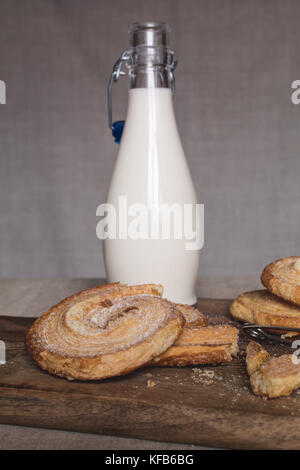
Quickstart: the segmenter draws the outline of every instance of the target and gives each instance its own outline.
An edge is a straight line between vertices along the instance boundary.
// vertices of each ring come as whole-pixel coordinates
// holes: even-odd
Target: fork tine
[[[268,330],[279,330],[283,331],[286,329],[283,327],[276,327],[268,326],[254,325],[247,323],[243,327],[243,331],[250,337],[262,340],[273,341],[285,345],[291,346],[292,340],[287,339],[272,333],[268,332]],[[300,329],[294,328],[286,328],[287,331],[294,331],[300,333]]]

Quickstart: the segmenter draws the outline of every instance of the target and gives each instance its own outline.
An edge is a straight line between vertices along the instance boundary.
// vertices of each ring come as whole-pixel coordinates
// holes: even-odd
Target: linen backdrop
[[[97,205],[104,202],[117,150],[107,125],[106,86],[113,64],[128,43],[127,24],[137,21],[168,21],[172,28],[171,42],[179,61],[176,73],[177,88],[175,102],[178,124],[200,202],[205,204],[205,245],[201,255],[200,276],[234,276],[259,273],[264,264],[277,257],[300,253],[300,171],[299,138],[300,108],[291,103],[291,82],[300,78],[300,1],[294,0],[0,0],[0,79],[6,81],[7,103],[0,108],[0,277],[99,277],[104,275],[101,245],[95,234]],[[114,119],[121,119],[125,116],[128,80],[123,78],[114,91]]]

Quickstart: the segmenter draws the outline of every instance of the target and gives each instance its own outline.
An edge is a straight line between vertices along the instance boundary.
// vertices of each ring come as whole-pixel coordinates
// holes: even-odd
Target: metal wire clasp
[[[171,61],[169,69],[170,80],[172,93],[174,96],[175,92],[175,77],[173,73],[178,63],[178,61],[173,51],[171,49],[170,53],[171,57]]]
[[[134,48],[129,48],[124,50],[120,57],[117,61],[113,67],[112,73],[109,80],[108,85],[107,91],[108,113],[108,123],[109,127],[112,131],[112,133],[115,138],[115,142],[120,143],[125,121],[119,121],[113,122],[112,113],[112,89],[113,83],[118,81],[120,77],[126,75],[126,71],[122,70],[124,64],[128,64],[133,61],[133,54]],[[173,95],[175,92],[175,78],[173,73],[177,65],[177,60],[172,50],[169,50],[169,59],[167,64],[169,76],[169,81]]]
[[[131,57],[132,50],[131,48],[129,49],[124,50],[120,57],[115,64],[113,68],[113,70],[108,83],[107,95],[108,105],[108,120],[109,128],[113,130],[112,109],[112,89],[113,83],[118,81],[120,77],[126,75],[126,72],[122,70],[123,64],[127,62],[128,63]]]

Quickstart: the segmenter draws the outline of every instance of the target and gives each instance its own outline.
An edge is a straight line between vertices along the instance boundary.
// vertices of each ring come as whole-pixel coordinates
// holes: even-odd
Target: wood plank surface
[[[144,368],[124,377],[89,383],[75,382],[52,376],[36,367],[24,349],[24,335],[33,318],[2,317],[0,319],[0,339],[5,341],[7,348],[7,364],[0,366],[0,423],[97,433],[164,441],[206,445],[225,448],[300,449],[300,396],[295,392],[290,397],[273,400],[265,400],[252,394],[246,372],[243,352],[248,340],[242,333],[240,343],[241,355],[230,364],[219,366],[210,366],[179,368]],[[198,308],[208,315],[212,323],[232,321],[228,313],[230,300],[199,299]],[[269,352],[283,353],[287,349],[269,345]],[[149,377],[157,384],[153,387],[146,386]]]

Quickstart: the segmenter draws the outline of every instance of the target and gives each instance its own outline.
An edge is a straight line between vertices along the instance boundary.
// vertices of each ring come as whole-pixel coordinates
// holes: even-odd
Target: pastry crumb
[[[296,332],[286,332],[286,333],[281,335],[281,337],[280,335],[281,339],[290,338],[296,336],[297,336],[300,334]]]
[[[192,369],[193,373],[191,377],[194,383],[200,383],[204,385],[209,385],[213,384],[215,375],[215,373],[213,370],[209,370],[205,369],[205,370],[194,368]]]
[[[156,386],[156,382],[150,379],[148,379],[147,383],[147,387],[153,388],[152,387]]]

